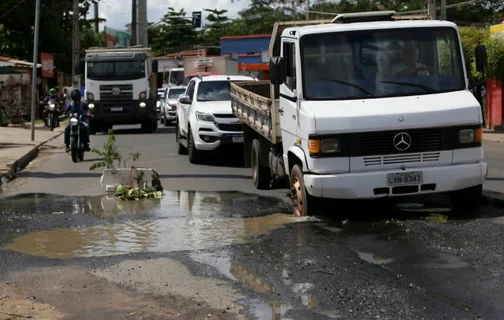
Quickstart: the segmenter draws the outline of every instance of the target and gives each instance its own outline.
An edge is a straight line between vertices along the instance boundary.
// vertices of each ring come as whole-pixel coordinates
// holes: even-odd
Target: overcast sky
[[[176,10],[184,8],[189,17],[193,11],[201,11],[205,8],[227,9],[229,18],[237,18],[238,12],[250,5],[248,0],[241,0],[231,3],[231,0],[147,0],[148,14],[148,22],[158,22],[168,10],[167,7],[172,7]],[[131,0],[101,0],[99,3],[99,17],[108,20],[99,26],[102,31],[104,26],[116,29],[125,30],[125,25],[131,22]],[[203,24],[207,16],[203,13]],[[89,18],[93,17],[92,9]]]

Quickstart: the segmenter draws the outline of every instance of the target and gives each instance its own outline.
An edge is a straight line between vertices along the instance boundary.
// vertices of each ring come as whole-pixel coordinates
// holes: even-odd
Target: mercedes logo
[[[116,87],[114,87],[111,91],[114,96],[118,96],[121,92],[120,88]]]
[[[396,135],[395,136],[393,140],[394,147],[399,151],[405,151],[411,147],[412,141],[410,135],[405,132],[401,132]]]

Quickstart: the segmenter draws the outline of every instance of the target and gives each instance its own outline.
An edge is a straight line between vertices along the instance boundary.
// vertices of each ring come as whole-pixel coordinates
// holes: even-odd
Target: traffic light
[[[192,24],[193,28],[201,28],[201,22],[202,12],[200,11],[196,12],[193,12],[192,15]]]

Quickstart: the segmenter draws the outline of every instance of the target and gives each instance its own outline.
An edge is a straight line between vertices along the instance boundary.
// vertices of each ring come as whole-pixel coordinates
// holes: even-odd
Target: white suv
[[[232,113],[230,93],[230,82],[239,82],[252,81],[257,80],[248,76],[228,75],[223,75],[219,76],[194,77],[189,83],[185,93],[179,99],[177,105],[177,123],[176,132],[177,148],[178,154],[188,154],[190,163],[200,163],[202,159],[204,151],[213,151],[224,145],[243,144],[243,130],[241,121],[236,118]]]

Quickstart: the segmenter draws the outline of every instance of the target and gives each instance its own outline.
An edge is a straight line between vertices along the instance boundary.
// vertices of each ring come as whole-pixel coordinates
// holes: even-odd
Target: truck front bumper
[[[354,173],[323,175],[312,174],[308,173],[304,175],[305,186],[309,194],[315,197],[338,199],[373,199],[387,197],[392,197],[417,195],[433,193],[440,193],[465,189],[471,187],[478,185],[483,184],[488,172],[488,165],[484,162],[434,167],[409,168],[406,171],[394,170]],[[404,172],[423,172],[423,180],[422,184],[413,184],[405,186],[389,187],[387,181],[387,175],[391,173],[401,173]]]
[[[93,116],[92,122],[102,122],[108,124],[137,124],[152,119],[156,117],[155,104],[153,101],[147,100],[144,101],[135,100],[131,101],[122,101],[98,102],[100,101],[91,102],[95,107],[91,112]],[[144,107],[140,107],[142,102],[146,104]]]

